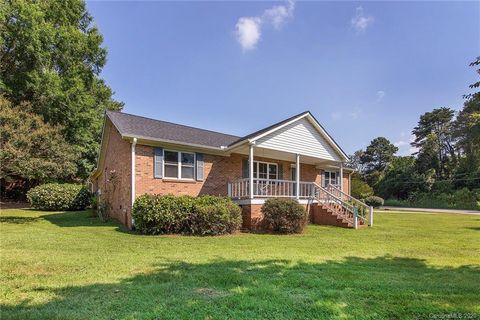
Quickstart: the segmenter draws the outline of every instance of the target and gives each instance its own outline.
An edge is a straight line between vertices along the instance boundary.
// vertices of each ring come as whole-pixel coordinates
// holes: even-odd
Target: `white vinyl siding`
[[[339,156],[330,145],[307,119],[303,118],[299,120],[265,136],[257,140],[256,146],[276,150],[308,156],[330,160],[339,161],[341,160]]]

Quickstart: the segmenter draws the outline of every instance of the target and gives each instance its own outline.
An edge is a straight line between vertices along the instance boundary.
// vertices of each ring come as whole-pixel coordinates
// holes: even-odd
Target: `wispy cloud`
[[[333,120],[339,120],[345,118],[355,120],[359,118],[362,114],[363,112],[361,108],[355,107],[352,111],[348,111],[344,112],[338,111],[332,112],[330,115]]]
[[[355,28],[357,32],[361,33],[366,31],[366,30],[374,21],[374,17],[372,16],[366,16],[364,13],[363,7],[360,6],[356,8],[356,12],[355,16],[351,19],[351,25]]]
[[[385,97],[386,93],[385,91],[380,90],[376,92],[376,96],[377,96],[376,102],[379,102]]]
[[[414,141],[415,137],[414,135],[408,135],[403,132],[402,132],[398,141],[394,142],[394,145],[398,147],[400,149],[399,150],[398,154],[403,155],[410,155],[418,151],[416,147],[412,147],[410,143]]]
[[[236,32],[237,40],[244,51],[255,49],[261,38],[262,30],[262,25],[270,25],[277,30],[281,29],[288,19],[293,17],[295,6],[294,1],[290,0],[284,5],[274,6],[264,11],[262,15],[251,17],[240,17],[236,24]]]
[[[337,120],[342,118],[342,113],[340,112],[332,112],[331,115],[332,119]]]

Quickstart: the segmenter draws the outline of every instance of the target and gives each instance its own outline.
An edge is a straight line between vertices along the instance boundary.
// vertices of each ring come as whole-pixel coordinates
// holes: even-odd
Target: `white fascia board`
[[[160,139],[152,137],[136,135],[124,134],[126,135],[121,135],[123,139],[132,139],[136,138],[138,140],[142,140],[156,142],[165,143],[175,145],[192,147],[194,148],[201,149],[210,150],[218,152],[224,152],[227,150],[220,147],[214,147],[197,144],[190,143],[186,143],[172,140],[164,139]]]

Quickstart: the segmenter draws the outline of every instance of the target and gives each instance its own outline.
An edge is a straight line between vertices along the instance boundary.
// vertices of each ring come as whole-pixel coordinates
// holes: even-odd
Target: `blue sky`
[[[468,86],[478,77],[468,63],[480,54],[480,2],[286,2],[107,2],[88,2],[88,8],[104,37],[104,45],[109,51],[107,64],[101,75],[116,93],[115,98],[124,102],[126,112],[242,136],[305,110],[310,110],[347,153],[363,148],[375,137],[383,135],[399,146],[401,154],[408,154],[410,134],[420,115],[437,107],[447,106],[458,110],[463,104],[462,95],[469,92]]]

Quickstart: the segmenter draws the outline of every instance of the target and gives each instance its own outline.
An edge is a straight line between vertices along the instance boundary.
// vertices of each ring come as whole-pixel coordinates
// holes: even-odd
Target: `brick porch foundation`
[[[314,224],[323,225],[330,225],[347,228],[351,226],[346,223],[335,214],[326,209],[322,206],[316,203],[310,204],[301,204],[305,209],[307,213],[309,222]],[[242,220],[243,218],[242,228],[254,231],[258,231],[263,230],[262,222],[263,220],[263,215],[261,211],[262,204],[247,204],[243,205],[240,205],[242,209]]]

